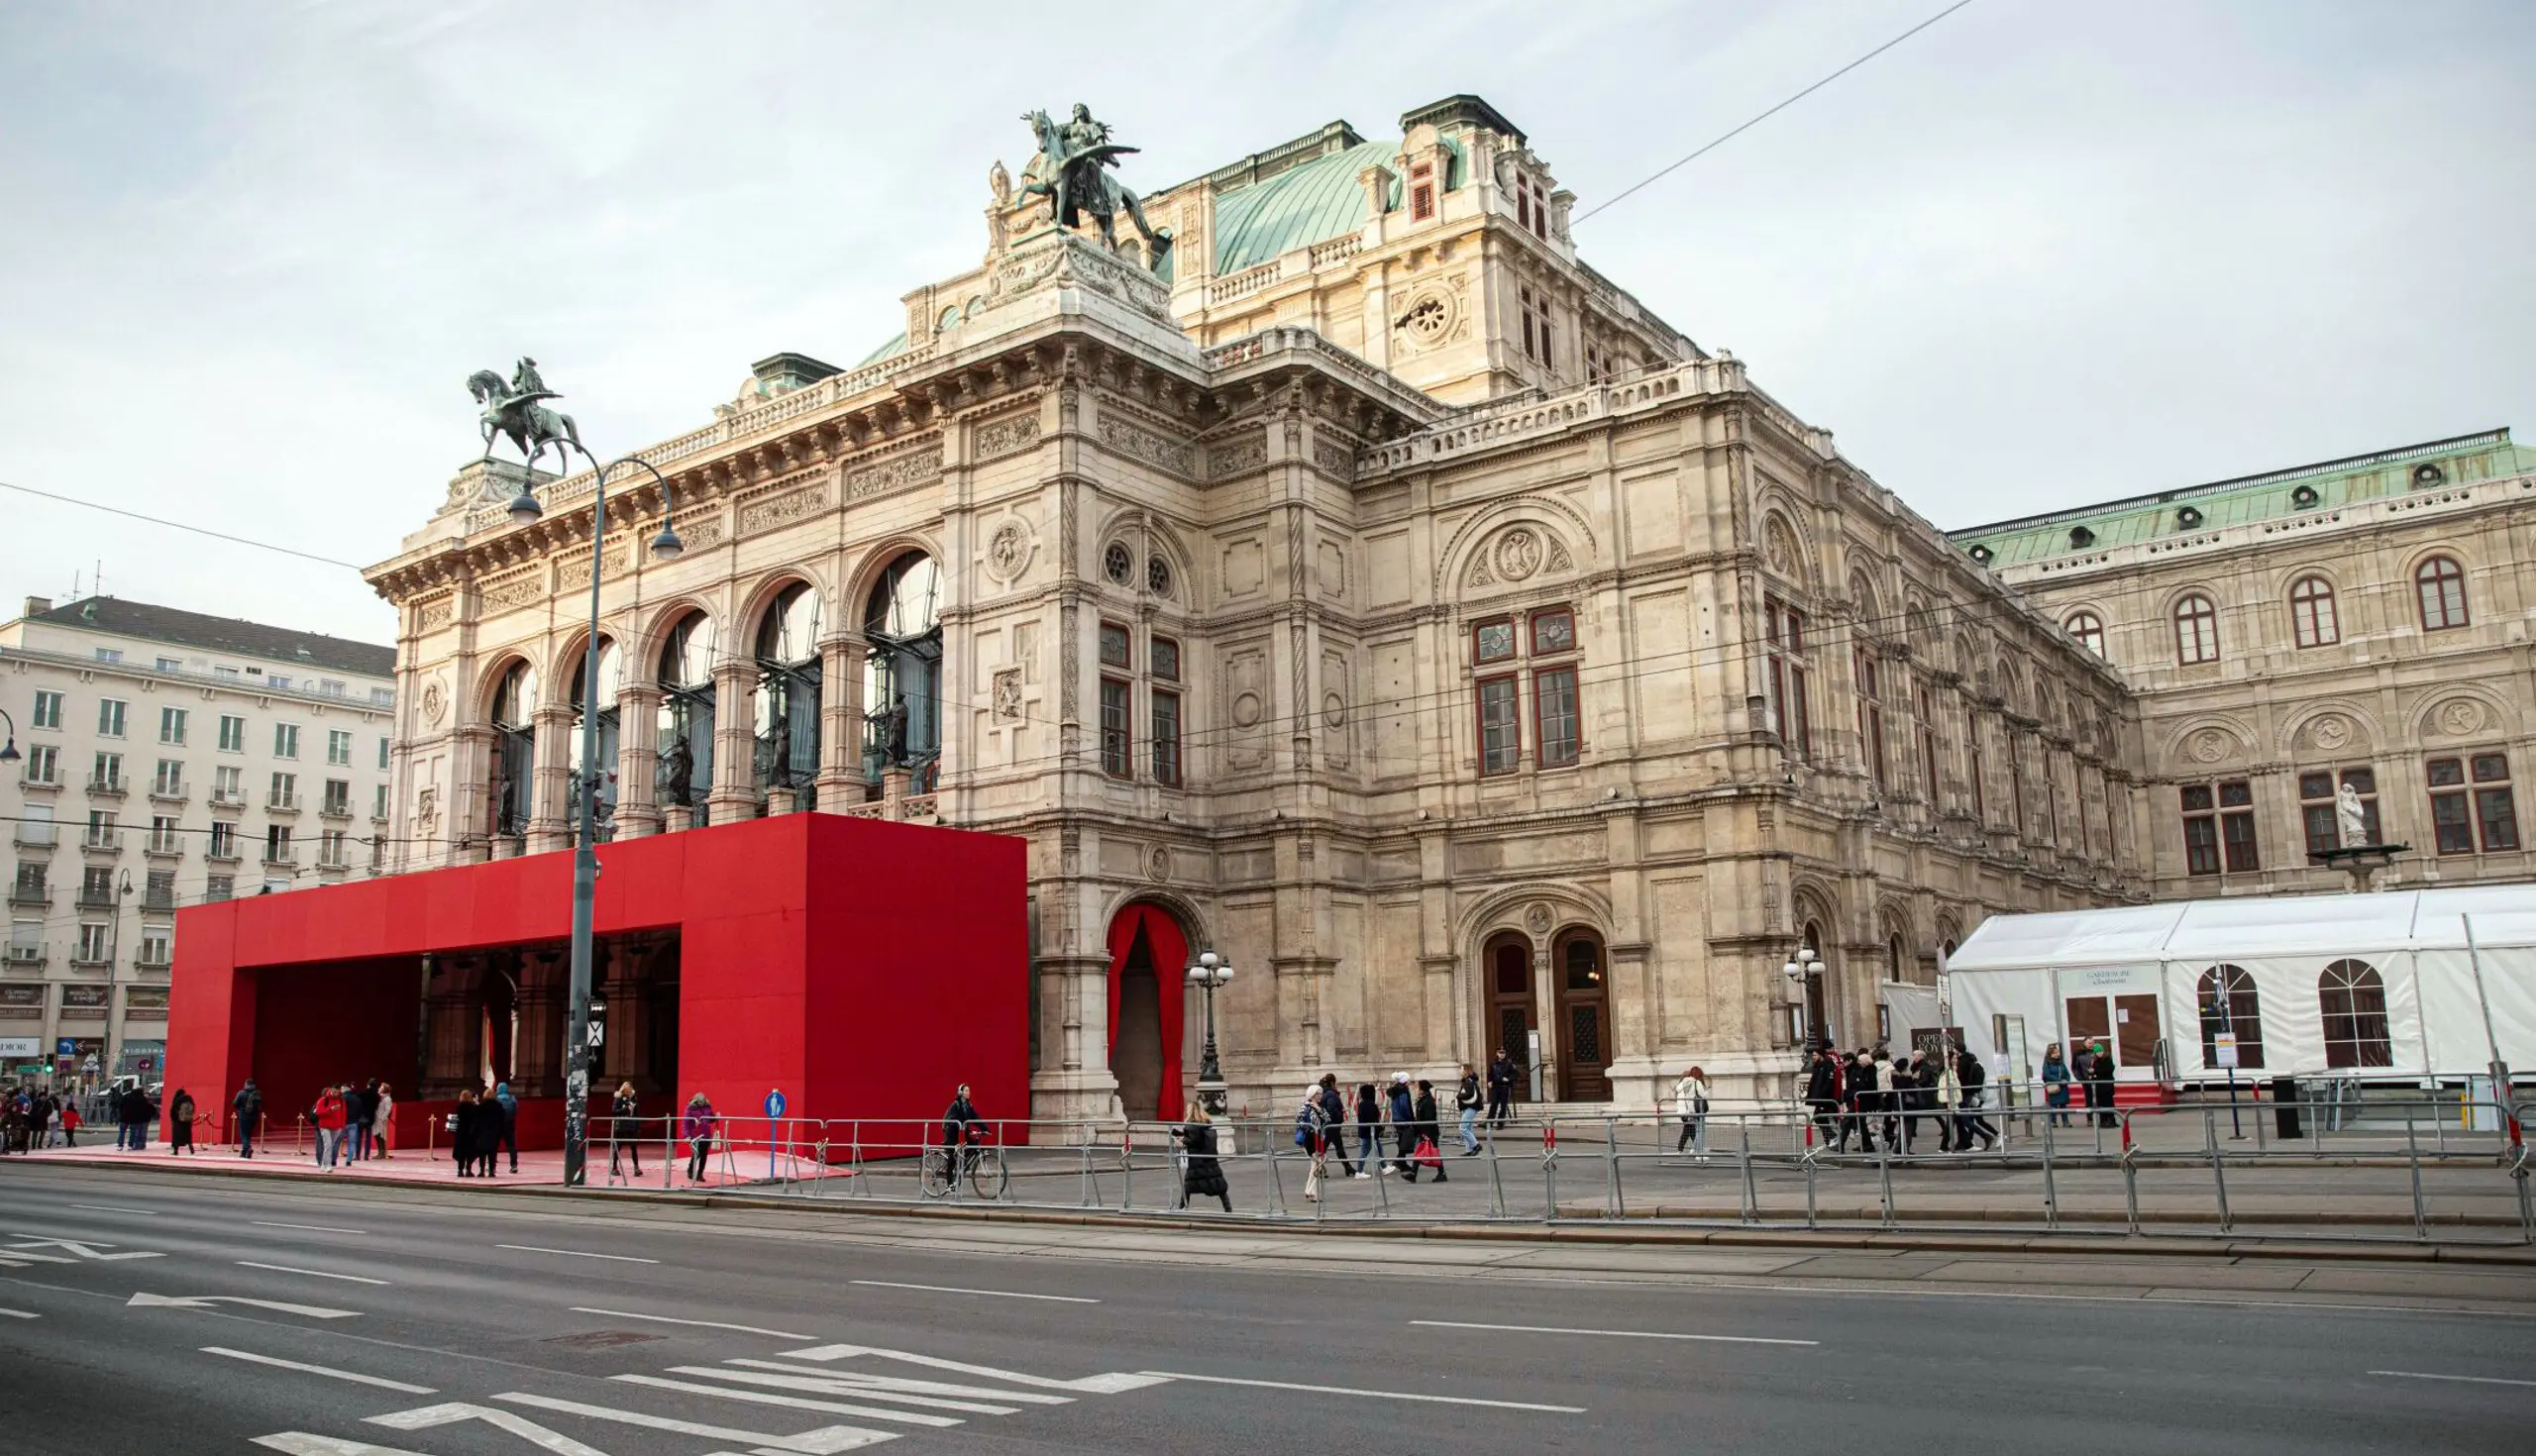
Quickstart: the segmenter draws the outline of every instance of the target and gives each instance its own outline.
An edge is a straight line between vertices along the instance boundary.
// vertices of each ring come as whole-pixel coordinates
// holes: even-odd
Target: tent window
[[[2319,978],[2319,998],[2324,1030],[2326,1065],[2330,1068],[2387,1068],[2392,1062],[2384,989],[2378,973],[2364,962],[2347,958],[2330,964]]]
[[[2205,972],[2199,981],[2197,997],[2200,1010],[2203,1066],[2216,1066],[2215,1036],[2224,1031],[2235,1035],[2240,1070],[2262,1069],[2264,1063],[2259,1000],[2253,976],[2243,968],[2223,964]]]

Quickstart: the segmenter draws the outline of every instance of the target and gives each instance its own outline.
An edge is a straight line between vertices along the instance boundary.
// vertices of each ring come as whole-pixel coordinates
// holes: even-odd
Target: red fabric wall
[[[769,1088],[784,1089],[792,1117],[937,1119],[956,1082],[968,1081],[991,1116],[1028,1113],[1025,845],[1008,837],[821,814],[797,814],[603,845],[595,916],[598,933],[675,927],[682,936],[679,1099],[702,1090],[722,1113],[755,1116]],[[378,1075],[412,1094],[420,986],[374,987],[379,960],[564,939],[570,932],[572,856],[555,853],[180,909],[169,1017],[168,1080],[220,1108],[251,1070],[264,1087],[268,1114],[281,1127],[326,1078]],[[523,1107],[523,1141],[543,1134],[547,1112]],[[421,1126],[399,1116],[400,1142],[420,1147]],[[376,1016],[334,1009],[376,998]]]
[[[1121,908],[1112,919],[1109,937],[1109,1047],[1113,1055],[1118,1034],[1122,975],[1138,932],[1143,933],[1157,984],[1161,1045],[1161,1074],[1157,1113],[1165,1120],[1177,1120],[1185,1109],[1182,1055],[1187,1026],[1184,1001],[1190,958],[1184,933],[1174,915],[1159,906],[1137,901]]]

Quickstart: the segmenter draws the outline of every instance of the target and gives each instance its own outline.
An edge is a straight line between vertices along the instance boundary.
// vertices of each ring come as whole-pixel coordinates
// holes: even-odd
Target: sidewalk
[[[24,1156],[35,1162],[111,1167],[133,1167],[407,1186],[498,1189],[505,1186],[562,1187],[564,1154],[559,1150],[522,1151],[515,1173],[507,1157],[497,1160],[498,1175],[490,1179],[458,1177],[456,1166],[446,1151],[407,1151],[386,1158],[339,1164],[331,1170],[317,1166],[310,1151],[287,1144],[260,1148],[253,1160],[240,1157],[234,1147],[213,1147],[186,1154],[175,1154],[162,1142],[138,1152],[106,1146],[43,1150]],[[768,1165],[763,1151],[751,1159],[714,1155],[701,1182],[689,1182],[684,1157],[674,1167],[662,1164],[659,1146],[647,1145],[640,1167],[644,1177],[634,1180],[632,1159],[626,1160],[624,1181],[611,1183],[607,1170],[609,1149],[594,1144],[589,1151],[588,1183],[591,1188],[619,1187],[658,1193],[691,1189],[722,1190],[745,1187],[767,1178]],[[785,1176],[798,1180],[851,1177],[850,1169],[820,1170],[804,1159],[792,1159],[775,1165]]]

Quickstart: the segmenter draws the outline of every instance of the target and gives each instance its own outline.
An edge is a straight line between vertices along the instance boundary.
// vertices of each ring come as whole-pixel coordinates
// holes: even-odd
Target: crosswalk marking
[[[402,1448],[391,1448],[350,1439],[290,1431],[256,1437],[253,1443],[291,1456],[422,1456]]]
[[[370,1421],[407,1431],[476,1419],[527,1440],[556,1456],[604,1456],[608,1454],[509,1411],[468,1403],[450,1403],[369,1417]]]
[[[304,1363],[224,1347],[201,1347],[202,1352],[237,1360],[305,1373],[416,1395],[437,1394],[433,1388],[426,1387],[325,1366]]]
[[[914,1404],[936,1404],[943,1408],[968,1408],[980,1413],[1011,1413],[1012,1404],[1071,1404],[1073,1397],[877,1375],[861,1372],[794,1366],[776,1361],[736,1358],[724,1362],[728,1366],[772,1372],[816,1382],[823,1388]],[[981,1405],[957,1398],[973,1397],[1010,1404]]]
[[[495,1395],[492,1400],[648,1428],[731,1441],[810,1456],[828,1456],[898,1438],[897,1434],[834,1424],[792,1436],[776,1436],[523,1393],[514,1392]]]
[[[1117,1394],[1165,1382],[1171,1377],[1148,1374],[1107,1373],[1069,1381],[900,1351],[847,1344],[829,1344],[786,1353],[786,1358],[821,1362],[846,1359],[866,1355],[1036,1388],[1092,1394]]]
[[[733,1401],[936,1427],[963,1424],[959,1417],[935,1415],[913,1410],[893,1410],[756,1390],[738,1389],[696,1381],[684,1381],[637,1374],[621,1374],[610,1378],[618,1382],[710,1396]]]

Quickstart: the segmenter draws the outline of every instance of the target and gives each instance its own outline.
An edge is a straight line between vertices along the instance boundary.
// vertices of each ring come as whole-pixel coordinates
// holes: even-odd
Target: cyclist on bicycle
[[[977,1158],[976,1145],[986,1133],[986,1123],[971,1100],[969,1084],[960,1084],[945,1114],[942,1125],[942,1146],[947,1149],[959,1148],[950,1181],[954,1186],[969,1173]]]

